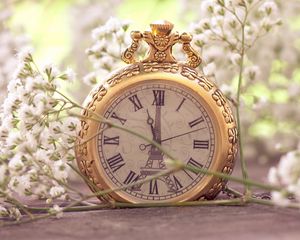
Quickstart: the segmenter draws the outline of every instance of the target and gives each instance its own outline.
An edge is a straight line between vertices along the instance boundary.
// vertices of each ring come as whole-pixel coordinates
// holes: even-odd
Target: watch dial
[[[125,90],[107,106],[104,117],[109,120],[126,128],[131,129],[161,144],[165,150],[177,159],[188,165],[208,169],[211,164],[215,151],[215,134],[211,119],[194,92],[178,84],[156,80],[149,83],[137,84]],[[110,128],[102,122],[99,127],[100,133],[98,137],[97,145],[102,168],[116,188],[161,172],[169,168],[165,161],[167,157],[153,145],[138,137],[116,128]],[[129,195],[146,200],[165,200],[174,198],[191,190],[200,182],[204,175],[187,170],[182,170],[154,180],[125,190]]]

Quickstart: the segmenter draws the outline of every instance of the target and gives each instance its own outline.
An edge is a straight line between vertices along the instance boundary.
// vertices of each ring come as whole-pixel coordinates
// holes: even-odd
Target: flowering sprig
[[[27,37],[23,33],[19,34],[15,34],[12,30],[6,26],[10,18],[12,13],[8,3],[5,2],[0,5],[0,64],[0,103],[1,105],[6,96],[7,92],[7,87],[9,80],[13,77],[12,75],[18,63],[15,56],[17,51],[29,45]]]
[[[281,24],[281,20],[277,17],[277,6],[274,1],[270,0],[266,1],[256,0],[204,0],[201,6],[202,16],[206,16],[197,23],[192,26],[195,35],[195,43],[200,49],[208,65],[204,67],[203,71],[206,75],[216,77],[217,82],[220,76],[216,74],[216,68],[215,64],[218,64],[220,69],[224,68],[226,73],[230,68],[231,70],[227,76],[230,80],[237,75],[236,94],[232,91],[227,93],[229,100],[231,100],[236,108],[237,125],[240,148],[240,158],[244,180],[248,178],[248,174],[244,157],[240,112],[242,88],[250,84],[260,73],[259,67],[253,64],[247,56],[248,51],[253,47],[257,40],[268,33],[275,26]],[[223,82],[222,90],[231,89],[226,85],[228,83]],[[220,73],[224,76],[224,72]]]
[[[70,69],[64,72],[59,71],[54,65],[47,65],[41,70],[38,69],[33,59],[31,51],[28,49],[18,54],[20,64],[8,86],[8,94],[1,108],[0,127],[0,199],[1,213],[12,215],[12,211],[2,206],[3,202],[17,194],[18,197],[27,198],[25,197],[44,199],[49,203],[54,199],[69,199],[69,193],[75,191],[67,185],[69,164],[75,159],[73,148],[76,138],[76,129],[78,122],[77,118],[69,117],[67,111],[75,107],[57,94],[61,81],[72,81],[74,76],[73,72]]]
[[[243,75],[250,80],[256,79],[259,74],[259,67],[254,65],[245,53],[250,50],[261,37],[264,36],[276,26],[281,24],[281,20],[278,18],[277,7],[274,1],[270,0],[266,1],[256,0],[239,0],[235,1],[229,0],[204,0],[201,6],[201,16],[205,16],[199,22],[192,24],[191,28],[194,33],[195,43],[203,54],[204,59],[208,66],[213,64],[218,66],[219,71],[214,67],[209,67],[215,71],[203,71],[208,75],[215,75],[217,81],[226,79],[231,80],[234,75],[234,69],[239,68],[243,59],[244,62]],[[231,68],[222,72],[218,72],[225,66]],[[224,78],[224,72],[226,76]]]
[[[272,167],[269,172],[268,179],[270,183],[279,186],[283,189],[280,191],[272,191],[272,199],[274,203],[280,206],[287,206],[295,201],[300,207],[300,149],[298,148],[297,150],[289,152],[281,157],[280,161],[277,167]]]
[[[92,37],[94,41],[93,45],[88,49],[86,51],[93,66],[94,71],[91,72],[84,77],[84,82],[89,85],[94,85],[100,81],[112,71],[122,66],[122,62],[120,58],[123,50],[129,45],[130,41],[129,35],[126,32],[128,28],[130,23],[127,21],[122,21],[115,18],[110,18],[105,24],[100,26],[96,28],[92,31]]]

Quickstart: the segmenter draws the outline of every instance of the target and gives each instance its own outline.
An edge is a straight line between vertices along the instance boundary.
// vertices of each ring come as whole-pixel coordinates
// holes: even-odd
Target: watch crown
[[[156,35],[168,35],[170,34],[172,30],[174,25],[170,22],[165,20],[159,20],[150,24],[151,29],[153,34]]]
[[[172,56],[172,47],[178,43],[182,44],[182,48],[187,56],[188,60],[186,63],[189,67],[196,68],[201,63],[201,59],[197,52],[193,49],[190,43],[192,39],[192,36],[186,33],[182,33],[181,35],[177,32],[171,33],[174,25],[170,22],[165,20],[160,20],[154,22],[150,24],[151,32],[149,31],[139,32],[141,31],[135,31],[131,33],[132,42],[130,46],[123,52],[122,57],[123,61],[127,63],[133,63],[137,62],[134,55],[138,49],[139,45],[142,40],[148,44],[149,48],[146,57],[141,62],[146,63],[150,62],[163,63],[177,63],[176,59]]]

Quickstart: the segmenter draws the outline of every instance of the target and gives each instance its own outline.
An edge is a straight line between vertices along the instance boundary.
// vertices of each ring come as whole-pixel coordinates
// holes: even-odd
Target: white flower
[[[273,14],[271,13],[276,13],[277,11],[277,4],[273,1],[268,1],[264,2],[259,8],[259,11],[264,13],[268,15]]]
[[[276,205],[284,207],[288,206],[288,205],[290,202],[290,200],[289,200],[280,192],[273,191],[271,194],[272,200]]]
[[[4,207],[0,205],[0,217],[4,217],[8,216],[9,213],[7,209]]]
[[[65,189],[63,187],[59,186],[55,186],[51,187],[49,192],[52,198],[56,198],[61,196],[65,193]]]
[[[49,211],[50,213],[55,214],[55,215],[57,218],[61,218],[63,215],[63,209],[57,205],[55,204]]]
[[[201,4],[201,8],[202,12],[207,12],[212,13],[214,12],[215,4],[213,0],[203,0]]]
[[[53,175],[54,175],[56,179],[63,180],[67,179],[68,175],[68,171],[66,171],[70,168],[69,167],[66,163],[61,160],[57,160],[59,161],[55,161],[52,167]]]
[[[70,82],[74,82],[76,78],[76,74],[73,69],[69,68],[67,68],[67,71],[66,69],[65,73],[67,77],[67,80]]]
[[[194,41],[197,46],[202,47],[206,44],[209,40],[207,36],[208,35],[203,34],[199,34],[195,36]]]
[[[2,184],[6,177],[7,170],[8,170],[6,165],[5,164],[1,164],[0,167],[0,186]]]
[[[115,69],[119,68],[123,64],[120,57],[123,50],[128,47],[130,38],[126,31],[129,25],[129,21],[122,21],[115,18],[110,18],[105,24],[100,26],[96,28],[92,31],[92,35],[94,42],[92,46],[86,50],[86,54],[87,53],[94,69],[94,71],[87,74],[83,79],[84,83],[93,86],[97,83],[97,77],[102,79],[106,77],[109,73]],[[138,51],[143,51],[143,46]]]
[[[299,152],[294,151],[288,153],[282,157],[278,166],[278,173],[281,179],[281,182],[286,185],[293,184],[300,178],[300,156]]]
[[[240,64],[241,60],[241,55],[237,53],[233,53],[229,55],[230,59],[230,60],[233,65],[237,65],[237,66]]]
[[[18,222],[22,216],[18,208],[12,207],[13,208],[9,208],[9,217],[16,219]]]
[[[203,20],[202,18],[198,24],[200,28],[204,31],[205,30],[207,30],[211,28],[211,24],[209,19],[208,18],[204,18]]]
[[[287,198],[287,194],[293,194],[296,198],[299,203],[300,201],[300,151],[292,151],[281,157],[280,161],[277,167],[272,167],[269,172],[268,177],[269,182],[274,185],[282,188],[284,190],[280,191],[272,191],[272,200],[277,204],[281,206],[285,206],[291,201]]]
[[[227,95],[231,96],[233,93],[233,89],[230,85],[226,84],[221,84],[220,86],[220,90],[226,95]]]
[[[13,176],[10,181],[8,185],[11,190],[13,190],[21,196],[26,196],[28,190],[30,190],[31,185],[30,180],[30,176],[28,175],[25,175],[21,176]]]
[[[215,63],[211,62],[212,63],[207,64],[203,69],[204,74],[208,76],[212,76],[214,75],[216,70],[216,66]]]
[[[9,146],[17,146],[20,142],[21,144],[22,138],[22,137],[20,133],[21,132],[15,131],[11,131],[8,136],[6,140],[6,141]]]
[[[19,53],[18,51],[18,60],[21,62],[31,62],[32,60],[33,48],[31,47],[24,47],[24,49],[23,47]]]
[[[250,80],[256,80],[260,73],[260,70],[258,66],[252,65],[254,66],[246,67],[244,73],[247,79],[248,78]]]
[[[92,72],[90,73],[83,78],[84,83],[88,84],[86,85],[90,85],[92,86],[96,84],[97,82],[97,80],[95,72]]]
[[[44,65],[42,69],[43,69],[43,72],[45,72],[50,80],[54,79],[55,78],[59,75],[60,72],[58,68],[53,64],[49,62],[45,64]]]

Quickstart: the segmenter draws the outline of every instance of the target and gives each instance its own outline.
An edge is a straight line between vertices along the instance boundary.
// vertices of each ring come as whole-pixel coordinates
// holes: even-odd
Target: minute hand
[[[205,129],[207,127],[204,127],[197,129],[187,132],[173,136],[172,137],[166,138],[160,141],[160,143],[173,139],[179,137],[192,133],[198,131]],[[146,149],[148,147],[152,145],[150,144],[146,144],[148,145],[142,144],[141,143],[140,148],[142,151]]]
[[[207,127],[203,127],[198,129],[197,129],[187,132],[173,136],[172,137],[166,138],[160,141],[163,142],[164,142],[172,139],[186,135],[191,133],[205,129]]]

